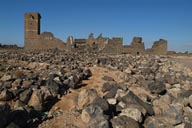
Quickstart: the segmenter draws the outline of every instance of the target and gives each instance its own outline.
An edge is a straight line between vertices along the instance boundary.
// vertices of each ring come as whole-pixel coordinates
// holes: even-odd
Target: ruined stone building
[[[50,32],[45,32],[41,33],[40,30],[40,21],[41,17],[39,13],[26,13],[24,17],[24,48],[27,49],[31,50],[36,49],[46,49],[57,48],[62,49],[66,47],[63,41],[59,39],[54,37],[54,35]]]
[[[103,37],[102,34],[95,38],[92,32],[87,39],[75,39],[71,36],[69,36],[65,44],[61,39],[59,39],[54,37],[54,35],[50,32],[45,32],[41,33],[40,30],[40,21],[41,17],[39,13],[26,13],[24,17],[24,24],[25,22],[24,31],[24,48],[28,50],[49,49],[57,48],[59,49],[71,51],[82,50],[89,50],[96,51],[101,53],[116,54],[161,54],[166,55],[167,53],[167,41],[162,39],[158,40],[160,41],[155,41],[151,49],[149,49],[145,50],[144,42],[142,42],[142,38],[140,37],[134,37],[131,43],[131,45],[123,45],[123,38],[119,37],[107,38],[109,37]]]

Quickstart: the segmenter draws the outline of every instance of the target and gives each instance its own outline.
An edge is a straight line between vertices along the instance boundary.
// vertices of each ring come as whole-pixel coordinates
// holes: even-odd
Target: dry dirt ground
[[[176,57],[171,57],[171,61],[172,60],[179,63],[183,64],[183,65],[188,67],[192,69],[192,57],[190,56],[191,57],[185,56],[178,56]]]

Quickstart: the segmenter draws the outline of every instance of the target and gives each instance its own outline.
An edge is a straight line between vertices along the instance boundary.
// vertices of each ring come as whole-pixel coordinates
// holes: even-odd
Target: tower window
[[[33,20],[34,20],[34,16],[30,15],[30,19]]]

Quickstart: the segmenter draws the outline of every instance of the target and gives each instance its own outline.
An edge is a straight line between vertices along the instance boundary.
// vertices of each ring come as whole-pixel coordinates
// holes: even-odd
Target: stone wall
[[[41,17],[39,13],[26,13],[24,17],[24,49],[29,50],[48,49],[52,49],[56,48],[60,49],[64,49],[66,48],[66,44],[61,40],[57,38],[55,38],[53,34],[50,32],[42,32],[44,33],[40,34],[40,21]]]
[[[145,54],[143,53],[152,54],[159,54],[166,55],[167,53],[167,41],[162,39],[158,41],[154,42],[154,44],[150,50],[145,50],[145,47],[141,37],[134,37],[132,41],[131,45],[127,45],[123,46],[123,38],[119,38],[115,37],[111,39],[103,37],[101,33],[97,38],[94,38],[94,36],[92,32],[88,37],[88,39],[75,39],[71,36],[67,39],[67,43],[65,43],[61,40],[57,38],[55,38],[53,34],[50,32],[46,32],[40,33],[40,21],[41,17],[39,13],[26,13],[24,17],[25,26],[24,33],[24,43],[25,43],[24,47],[26,50],[47,49],[55,49],[55,48],[63,50],[73,51],[80,50],[88,50],[88,51],[92,50],[98,52],[102,52],[110,54]]]
[[[112,54],[119,54],[123,51],[120,50],[122,50],[123,42],[123,38],[119,38],[115,37],[111,39],[108,39],[107,43],[106,43],[105,47],[104,47],[102,52]]]
[[[152,53],[159,55],[166,55],[167,53],[167,41],[163,39],[158,40],[160,41],[155,41],[151,49],[152,51]]]
[[[134,37],[132,41],[131,45],[134,50],[132,50],[132,54],[143,54],[145,51],[145,47],[143,41],[142,43],[142,38],[140,37]]]
[[[134,37],[132,41],[131,45],[127,45],[123,46],[122,51],[123,54],[135,54],[139,55],[140,54],[144,54],[145,52],[145,47],[143,41],[142,43],[142,38],[140,37]]]
[[[48,33],[50,34],[48,34],[49,36],[44,35],[46,34],[41,34],[36,37],[38,38],[29,39],[25,39],[25,47],[23,47],[27,50],[37,50],[50,49],[54,49],[56,48],[61,50],[66,49],[66,44],[61,40],[54,37],[53,34]],[[53,36],[50,36],[51,34]]]

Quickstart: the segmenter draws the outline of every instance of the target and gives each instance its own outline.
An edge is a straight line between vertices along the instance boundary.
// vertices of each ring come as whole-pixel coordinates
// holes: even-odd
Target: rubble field
[[[145,55],[131,55],[127,54],[121,55],[110,55],[88,51],[79,51],[73,52],[61,51],[56,49],[52,50],[35,51],[25,51],[21,49],[17,50],[0,50],[0,128],[192,128],[192,57],[177,57],[167,56]]]

